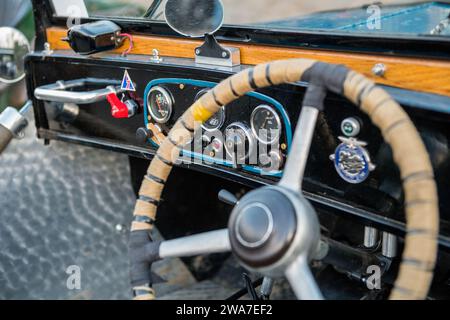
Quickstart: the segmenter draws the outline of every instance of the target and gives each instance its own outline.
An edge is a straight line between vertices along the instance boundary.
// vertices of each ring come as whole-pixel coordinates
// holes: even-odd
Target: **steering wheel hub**
[[[238,240],[243,246],[250,248],[256,248],[266,243],[273,231],[273,215],[269,208],[264,203],[255,202],[242,209],[242,213],[238,216],[235,227],[236,228],[235,233]]]
[[[264,188],[248,193],[245,197],[241,199],[232,212],[229,223],[230,237],[230,243],[233,251],[240,260],[246,265],[253,268],[259,268],[268,266],[278,261],[289,249],[295,236],[297,229],[297,215],[294,207],[290,199],[282,192],[274,188]]]

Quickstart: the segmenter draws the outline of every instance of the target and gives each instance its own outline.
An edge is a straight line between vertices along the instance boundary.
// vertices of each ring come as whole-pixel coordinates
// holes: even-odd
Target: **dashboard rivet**
[[[287,149],[287,145],[284,143],[283,142],[280,146],[282,150],[286,150]]]
[[[372,69],[372,73],[376,76],[383,77],[385,75],[387,68],[385,64],[382,63],[378,63],[374,65]]]
[[[179,87],[182,91],[185,87],[185,85],[184,84],[180,84]]]

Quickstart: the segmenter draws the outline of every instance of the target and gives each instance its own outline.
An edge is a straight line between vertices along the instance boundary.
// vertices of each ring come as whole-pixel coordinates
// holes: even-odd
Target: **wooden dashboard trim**
[[[226,42],[222,44],[237,47],[241,50],[241,63],[251,65],[282,59],[293,58],[304,58],[317,60],[330,63],[344,64],[350,68],[363,74],[378,83],[411,90],[450,96],[450,62],[435,60],[423,60],[415,58],[379,56],[374,55],[327,51],[311,49],[300,49]],[[201,44],[201,40],[196,40],[155,36],[133,35],[134,41],[134,46],[131,54],[151,55],[153,49],[157,49],[162,57],[166,56],[184,58],[194,58],[194,49]],[[65,50],[70,49],[69,45],[60,39],[66,37],[67,29],[56,27],[51,27],[46,30],[47,40],[53,50]],[[372,73],[373,66],[378,63],[382,63],[387,67],[384,77],[376,76]],[[127,45],[121,48],[114,52],[122,52]]]

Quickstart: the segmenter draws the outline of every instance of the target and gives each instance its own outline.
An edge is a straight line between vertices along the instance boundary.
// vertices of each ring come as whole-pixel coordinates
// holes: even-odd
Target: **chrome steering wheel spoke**
[[[284,171],[283,176],[278,185],[295,193],[299,202],[308,202],[303,198],[302,191],[302,183],[313,137],[317,121],[319,111],[316,107],[303,106],[295,132],[292,147]],[[298,298],[304,300],[322,300],[323,296],[312,274],[308,264],[308,252],[303,252],[286,268],[285,275]]]
[[[228,229],[220,229],[222,230],[213,231],[175,239],[161,242],[159,250],[159,257],[163,259],[166,258],[175,258],[218,253],[229,252],[231,249],[230,245]]]
[[[303,178],[309,154],[311,144],[319,112],[317,108],[305,106],[302,109],[300,117],[295,132],[291,150],[290,150],[288,158],[281,181],[279,182],[279,186],[289,189],[295,192],[301,192]]]
[[[285,275],[298,299],[305,300],[324,300],[321,292],[308,265],[308,260],[305,255],[300,256],[290,264],[286,270]]]

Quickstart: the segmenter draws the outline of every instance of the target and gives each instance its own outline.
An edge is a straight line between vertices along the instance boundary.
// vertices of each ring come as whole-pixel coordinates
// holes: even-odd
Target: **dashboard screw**
[[[387,69],[386,65],[382,63],[378,63],[374,65],[372,69],[372,73],[376,76],[382,77],[384,76]]]

